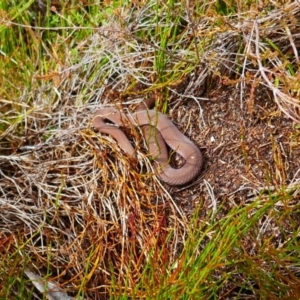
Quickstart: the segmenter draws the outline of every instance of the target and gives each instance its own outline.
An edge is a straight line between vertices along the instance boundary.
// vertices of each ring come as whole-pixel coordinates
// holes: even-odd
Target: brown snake
[[[114,108],[106,108],[95,111],[93,119],[93,126],[97,131],[111,135],[116,140],[119,145],[127,154],[136,159],[135,150],[122,130],[111,124],[107,124],[106,121],[109,121],[118,126],[125,126],[129,124],[136,126],[145,126],[144,134],[146,139],[150,154],[155,160],[154,165],[161,180],[171,185],[182,185],[187,183],[194,179],[199,173],[203,164],[203,157],[200,151],[194,143],[181,133],[173,123],[163,114],[154,110],[140,110],[134,113],[128,114],[123,113]],[[179,154],[185,161],[182,167],[178,169],[173,168],[169,163],[169,156],[166,144],[175,152]]]

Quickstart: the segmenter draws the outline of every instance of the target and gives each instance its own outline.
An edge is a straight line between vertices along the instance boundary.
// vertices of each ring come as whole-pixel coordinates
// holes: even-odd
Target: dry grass
[[[183,299],[247,299],[297,299],[299,282],[299,184],[300,180],[299,113],[299,5],[296,1],[285,5],[269,4],[247,7],[240,3],[222,9],[212,2],[194,4],[149,2],[144,5],[137,3],[120,6],[110,3],[98,14],[90,4],[90,15],[79,5],[56,12],[34,28],[27,19],[0,11],[0,34],[16,34],[1,51],[3,58],[1,73],[4,79],[0,85],[1,124],[0,167],[0,243],[1,247],[0,282],[9,288],[0,292],[0,297],[14,297],[22,293],[35,299],[42,298],[27,279],[13,279],[24,270],[53,282],[63,290],[61,297],[68,295],[90,299],[124,298]],[[99,106],[112,105],[125,110],[133,110],[146,97],[157,97],[157,108],[168,113],[181,130],[203,150],[206,160],[205,169],[197,181],[186,187],[172,188],[161,184],[153,172],[139,129],[130,127],[127,132],[136,148],[139,161],[137,166],[122,152],[111,138],[94,132],[91,127],[91,115]],[[16,46],[18,51],[12,51],[15,36],[27,36]],[[54,31],[46,29],[45,22],[54,22],[57,27]]]

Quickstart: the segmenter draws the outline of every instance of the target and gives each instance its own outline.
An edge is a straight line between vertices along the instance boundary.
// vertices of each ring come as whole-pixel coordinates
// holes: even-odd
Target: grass
[[[262,8],[254,1],[200,1],[196,2],[160,1],[135,2],[127,1],[85,2],[77,1],[62,6],[50,4],[46,12],[40,13],[34,1],[1,1],[0,6],[0,106],[0,256],[0,299],[46,299],[50,297],[48,285],[52,282],[62,297],[70,296],[81,299],[299,299],[300,268],[299,237],[299,169],[292,169],[292,162],[287,163],[287,149],[299,148],[299,100],[297,36],[299,9],[296,4],[265,3]],[[184,129],[187,135],[193,136],[193,127],[199,133],[199,122],[204,119],[202,106],[210,92],[223,84],[239,89],[239,104],[246,113],[253,114],[258,105],[254,95],[259,86],[267,88],[278,110],[266,111],[266,117],[255,120],[273,126],[274,115],[294,121],[290,134],[292,142],[287,146],[279,141],[275,133],[268,138],[272,153],[272,164],[267,156],[262,160],[264,180],[251,189],[250,197],[245,191],[242,197],[217,194],[218,184],[212,186],[205,174],[213,165],[208,162],[201,183],[182,189],[170,189],[159,182],[143,149],[143,141],[136,129],[129,129],[140,160],[136,167],[109,136],[101,136],[90,129],[92,112],[100,105],[112,104],[119,108],[134,110],[140,101],[147,97],[156,97],[156,109],[185,120]],[[240,131],[240,150],[246,178],[252,170],[254,160],[245,133]],[[197,109],[197,115],[185,114],[184,106],[190,111],[193,104]],[[248,86],[251,90],[249,98],[244,97]],[[36,276],[36,280],[29,279],[29,272]]]

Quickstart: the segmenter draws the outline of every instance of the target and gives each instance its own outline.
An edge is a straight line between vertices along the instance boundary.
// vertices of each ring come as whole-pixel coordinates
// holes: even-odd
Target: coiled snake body
[[[93,126],[97,131],[111,135],[117,141],[119,145],[126,153],[136,159],[135,152],[133,147],[122,130],[117,127],[106,123],[107,120],[118,126],[125,126],[129,123],[135,126],[145,126],[144,134],[148,145],[150,155],[155,159],[154,165],[161,180],[171,185],[182,185],[194,179],[199,173],[203,164],[203,157],[200,151],[194,143],[181,133],[173,123],[163,114],[154,110],[142,110],[129,114],[122,113],[114,108],[103,108],[95,112],[93,120]],[[177,169],[173,168],[169,163],[169,156],[166,144],[175,152],[182,156],[185,162],[181,168]],[[154,128],[158,130],[150,130]]]

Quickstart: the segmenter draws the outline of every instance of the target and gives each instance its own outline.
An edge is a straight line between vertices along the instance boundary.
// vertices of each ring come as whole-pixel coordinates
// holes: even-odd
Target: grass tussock
[[[283,5],[274,1],[257,5],[254,1],[201,1],[197,2],[157,1],[138,2],[124,1],[87,2],[75,1],[64,3],[57,1],[1,1],[0,6],[0,110],[0,273],[0,299],[51,299],[54,295],[60,299],[179,299],[296,299],[300,297],[299,208],[299,122],[300,118],[299,81],[299,3],[293,2]],[[111,105],[126,111],[134,111],[140,102],[149,97],[156,97],[156,109],[168,114],[185,134],[191,137],[204,152],[206,164],[199,180],[186,187],[168,187],[159,182],[153,169],[139,127],[125,130],[137,150],[138,164],[126,156],[111,137],[95,133],[91,127],[92,113],[100,106]]]

